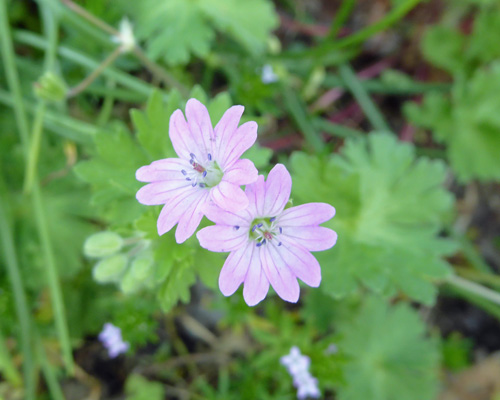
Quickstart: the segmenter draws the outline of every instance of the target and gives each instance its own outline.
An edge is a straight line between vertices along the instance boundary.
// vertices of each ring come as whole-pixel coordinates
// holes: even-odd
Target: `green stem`
[[[332,40],[336,38],[340,30],[352,12],[356,3],[356,0],[343,0],[338,11],[337,12],[331,26],[327,39]]]
[[[339,73],[348,88],[356,99],[368,118],[370,122],[376,130],[381,131],[391,132],[391,130],[387,123],[375,104],[370,97],[361,84],[359,79],[351,67],[347,64],[339,65]]]
[[[303,133],[306,141],[311,148],[317,153],[318,153],[324,150],[324,144],[319,135],[316,129],[313,125],[309,117],[305,106],[295,92],[287,86],[283,84],[282,88],[283,94],[283,99],[286,107],[291,116],[295,121],[298,126]]]
[[[112,64],[122,53],[121,47],[117,47],[96,69],[81,82],[77,85],[68,91],[67,98],[71,98],[79,94],[83,91],[102,74],[104,70]]]
[[[392,10],[381,20],[353,34],[335,41],[325,41],[321,44],[311,49],[299,51],[292,51],[282,55],[286,58],[307,58],[311,57],[316,58],[323,58],[335,51],[360,44],[375,34],[388,28],[400,20],[417,5],[423,0],[408,0]]]
[[[456,275],[453,275],[446,279],[446,283],[459,288],[467,291],[498,305],[500,305],[500,293],[499,293],[488,288],[460,277]]]
[[[115,99],[113,94],[113,90],[117,84],[111,80],[107,80],[106,85],[106,89],[110,90],[105,94],[103,103],[99,114],[96,120],[96,126],[104,126],[109,120],[111,116],[113,110]]]
[[[36,108],[30,147],[26,168],[25,178],[23,188],[24,193],[28,195],[31,191],[35,180],[37,169],[41,139],[43,131],[43,124],[46,105],[44,101],[40,100]]]
[[[18,387],[22,385],[22,379],[13,362],[6,344],[5,339],[1,331],[0,332],[0,370],[4,376],[7,381],[14,386]]]
[[[55,372],[47,357],[42,341],[38,339],[37,344],[37,352],[40,362],[43,374],[48,388],[51,396],[50,398],[54,400],[66,400],[58,382]]]
[[[7,214],[4,208],[6,200],[3,195],[4,189],[3,184],[0,188],[0,239],[2,251],[1,251],[7,271],[14,296],[16,311],[20,326],[20,338],[23,355],[23,372],[26,398],[31,400],[35,398],[35,387],[34,360],[31,349],[31,344],[32,340],[31,335],[31,328],[30,313],[25,293],[13,239],[12,232],[8,223]],[[4,0],[0,0],[0,17],[1,15]]]
[[[74,12],[78,14],[85,19],[107,33],[113,36],[119,35],[119,31],[114,28],[95,16],[88,12],[87,10],[70,0],[61,0],[64,4]]]
[[[74,369],[64,307],[61,290],[58,279],[57,273],[51,240],[49,234],[44,207],[42,203],[42,198],[37,176],[35,176],[31,198],[35,216],[39,238],[42,245],[45,260],[48,279],[55,319],[56,327],[61,344],[65,366],[71,375]],[[19,81],[15,64],[14,53],[7,16],[6,7],[6,0],[0,0],[0,36],[2,44],[2,53],[4,61],[4,67],[6,71],[8,84],[13,96],[16,121],[24,150],[24,155],[27,161],[29,154],[29,134],[28,121],[21,91]]]
[[[344,138],[348,138],[361,137],[365,135],[365,133],[361,131],[339,124],[333,123],[323,118],[315,118],[312,122],[317,130],[321,130],[329,134],[329,135],[336,136]]]
[[[141,80],[121,71],[111,68],[109,68],[103,72],[103,76],[113,79],[118,83],[132,90],[147,96],[151,95],[152,92],[158,89],[153,86],[148,84]],[[58,55],[68,60],[92,70],[96,69],[99,65],[98,62],[79,52],[70,48],[63,46],[58,46]],[[41,50],[45,50],[47,46],[47,42],[43,37],[27,31],[14,31],[14,39],[20,43],[34,47]]]

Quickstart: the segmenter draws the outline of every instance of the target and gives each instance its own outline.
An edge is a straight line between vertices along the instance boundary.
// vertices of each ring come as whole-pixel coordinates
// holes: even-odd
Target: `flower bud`
[[[61,101],[65,99],[68,91],[68,88],[62,78],[55,74],[51,72],[45,72],[34,85],[34,91],[36,96],[41,99],[48,101],[57,102]]]

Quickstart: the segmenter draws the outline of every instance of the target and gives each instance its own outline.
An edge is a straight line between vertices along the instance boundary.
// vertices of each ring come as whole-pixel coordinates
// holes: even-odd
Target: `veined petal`
[[[200,197],[204,196],[206,192],[205,190],[190,187],[192,190],[181,191],[178,195],[170,200],[163,208],[157,222],[157,226],[159,235],[162,235],[170,230],[173,226],[179,222],[183,214],[197,207]]]
[[[191,159],[191,154],[195,154],[198,158],[206,155],[203,149],[203,143],[196,142],[193,137],[191,131],[181,110],[177,109],[172,115],[169,122],[169,135],[175,151],[180,158],[187,160]],[[201,145],[202,149],[201,150],[199,145]]]
[[[323,203],[308,203],[287,209],[278,217],[279,225],[283,226],[295,226],[299,227],[304,226],[312,226],[320,224],[329,220],[335,215],[335,208],[329,204]]]
[[[179,179],[175,180],[158,182],[154,182],[146,185],[139,189],[136,195],[137,200],[142,204],[147,205],[157,205],[166,204],[171,198],[176,196],[192,187],[186,179]]]
[[[182,243],[186,240],[193,235],[200,223],[203,216],[202,206],[207,200],[209,195],[207,191],[198,191],[199,194],[196,199],[193,200],[189,208],[182,215],[179,221],[175,234],[176,239],[177,243]]]
[[[302,227],[290,226],[282,227],[282,234],[310,251],[321,251],[329,249],[335,245],[337,240],[337,236],[336,232],[328,228],[317,226],[308,226]]]
[[[211,226],[201,229],[196,235],[202,247],[214,252],[228,252],[237,250],[240,248],[245,246],[248,241],[248,231],[238,226],[214,225],[216,226]]]
[[[245,277],[244,278],[244,282],[243,297],[248,306],[254,306],[265,298],[269,290],[269,281],[262,267],[260,259],[260,252],[254,243],[249,243],[249,250],[246,250],[252,254],[250,264]]]
[[[224,174],[223,179],[224,180],[237,185],[246,185],[252,183],[256,181],[258,176],[258,172],[253,162],[247,159],[240,159],[234,163],[231,167],[226,170]]]
[[[207,108],[200,102],[196,99],[192,98],[186,103],[186,112],[187,122],[193,138],[199,146],[200,151],[203,151],[203,154],[196,154],[200,159],[208,154],[213,152],[212,145],[214,138],[213,128]]]
[[[297,302],[299,298],[300,288],[296,277],[283,258],[278,252],[277,247],[269,243],[261,247],[260,254],[261,262],[265,273],[270,283],[278,295],[283,299],[290,302]]]
[[[257,124],[253,121],[249,121],[239,127],[228,139],[226,146],[219,149],[219,154],[218,161],[223,170],[229,167],[240,158],[242,154],[254,144],[257,138]]]
[[[181,171],[192,168],[188,161],[178,158],[168,158],[166,159],[158,160],[153,162],[149,165],[139,168],[136,172],[136,180],[143,182],[153,182],[174,179],[185,179]]]
[[[248,199],[243,190],[238,186],[231,183],[225,181],[221,181],[218,185],[214,187],[210,190],[210,194],[212,199],[217,205],[223,209],[230,211],[237,212],[245,209],[248,205]]]
[[[280,265],[286,265],[291,272],[309,286],[318,287],[321,280],[321,269],[319,264],[315,257],[306,249],[299,244],[285,238],[282,238],[281,246],[276,246],[272,244],[269,245],[269,250],[274,260],[280,259]]]
[[[230,253],[223,266],[219,278],[219,287],[224,296],[229,296],[233,294],[244,280],[253,259],[253,247],[250,243],[236,251]]]
[[[244,110],[244,106],[236,105],[238,106],[233,106],[226,111],[220,120],[217,124],[214,130],[215,138],[215,158],[220,161],[222,157],[226,152],[226,148],[230,139],[237,129],[242,115]]]
[[[259,175],[256,181],[251,184],[246,186],[245,191],[249,201],[248,209],[249,213],[254,216],[264,216],[264,209],[265,187],[265,183],[263,175]]]
[[[253,217],[245,210],[236,213],[227,211],[222,209],[212,202],[205,204],[204,213],[207,218],[213,222],[217,224],[231,226],[239,226],[240,228],[248,231],[248,229],[253,219]]]
[[[290,197],[292,182],[291,177],[285,166],[281,164],[277,164],[270,172],[267,178],[263,213],[268,216],[275,216],[282,212]]]

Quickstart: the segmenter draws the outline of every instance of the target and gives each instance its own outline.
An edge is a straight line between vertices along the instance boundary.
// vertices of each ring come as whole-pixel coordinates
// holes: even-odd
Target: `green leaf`
[[[422,50],[425,58],[433,64],[453,74],[458,73],[463,69],[464,64],[463,55],[465,43],[465,36],[455,29],[446,26],[436,25],[430,28],[426,31],[422,40]]]
[[[472,179],[489,180],[500,180],[500,158],[498,154],[500,147],[500,98],[498,94],[500,90],[500,63],[496,62],[488,69],[480,69],[461,87],[456,87],[451,98],[447,99],[442,95],[431,93],[425,97],[422,105],[407,104],[405,110],[409,118],[418,125],[432,130],[437,140],[446,144],[448,157],[452,167],[461,181],[466,182]]]
[[[146,0],[132,4],[124,3],[128,13],[134,15],[137,19],[137,35],[146,41],[148,55],[155,60],[161,58],[170,65],[187,64],[193,55],[203,58],[208,55],[214,41],[217,31],[235,40],[240,44],[250,53],[255,55],[264,52],[271,31],[278,25],[278,19],[272,5],[269,0],[172,0],[168,1],[152,0]]]
[[[130,133],[121,128],[110,132],[100,132],[95,136],[96,153],[92,159],[78,163],[75,168],[77,175],[85,181],[91,184],[94,191],[92,202],[102,213],[104,217],[112,223],[121,224],[130,222],[137,218],[143,210],[143,206],[139,204],[135,198],[135,194],[142,184],[135,179],[135,172],[139,167],[148,163],[148,159],[145,154],[133,139]]]
[[[342,338],[338,346],[341,352],[348,358],[343,368],[345,384],[338,389],[339,400],[357,400],[361,399],[382,400],[421,400],[434,399],[438,388],[439,351],[436,341],[425,338],[425,325],[419,318],[417,313],[406,304],[399,304],[390,308],[385,301],[371,297],[351,321],[344,322],[338,327]]]
[[[474,20],[473,31],[470,37],[469,45],[466,53],[466,57],[480,63],[485,63],[490,62],[500,57],[500,46],[497,44],[500,43],[500,7],[498,3],[491,7],[483,7]]]
[[[118,254],[103,259],[96,264],[93,269],[93,277],[97,282],[102,283],[106,283],[117,282],[122,276],[124,271],[127,266],[128,262],[128,258],[123,254]]]
[[[454,242],[438,237],[445,217],[452,210],[453,196],[442,187],[446,172],[443,162],[415,158],[413,146],[399,142],[388,134],[370,134],[367,139],[348,141],[340,154],[325,158],[297,153],[293,154],[292,161],[294,185],[292,189],[294,197],[301,202],[326,202],[336,207],[336,216],[324,225],[335,230],[339,236],[337,244],[331,249],[316,255],[322,267],[323,280],[320,288],[335,298],[340,298],[357,290],[360,284],[376,292],[392,296],[399,289],[415,300],[428,304],[434,303],[436,290],[432,282],[446,277],[450,273],[449,266],[442,258],[455,250]]]
[[[84,244],[84,254],[88,257],[100,258],[112,255],[120,251],[123,245],[123,239],[117,234],[113,232],[107,231],[105,232],[100,232],[88,237]]]
[[[166,394],[163,386],[160,382],[149,381],[145,378],[140,375],[136,374],[131,374],[127,379],[125,389],[127,397],[125,398],[128,400],[160,400],[164,399]]]

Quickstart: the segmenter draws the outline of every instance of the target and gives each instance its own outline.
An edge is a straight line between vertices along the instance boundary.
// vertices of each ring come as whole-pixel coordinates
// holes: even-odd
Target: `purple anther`
[[[260,242],[256,244],[256,247],[259,247],[263,245],[265,243],[262,242]]]
[[[193,161],[196,157],[194,154],[195,153],[190,153],[190,156]]]
[[[281,246],[282,244],[282,242],[279,242],[277,246]]]
[[[263,226],[263,223],[259,223],[257,226],[257,228],[259,228]]]
[[[239,230],[240,226],[234,226],[233,229],[236,230],[234,231]]]
[[[185,177],[187,174],[187,173],[184,169],[180,171],[182,172],[182,173]]]
[[[208,154],[208,160],[211,161],[212,160],[212,156],[209,152]]]
[[[255,225],[252,227],[252,232],[254,232],[257,228],[259,226]]]
[[[266,239],[263,239],[261,243],[262,245],[266,244]]]
[[[205,188],[207,186],[203,183],[199,183],[199,187],[201,188]]]
[[[184,179],[188,180],[186,181],[191,181],[191,178],[188,177]]]
[[[192,185],[192,187],[196,187],[197,183],[195,182],[193,182]]]
[[[202,177],[205,178],[207,175],[207,171],[205,171],[202,173]]]
[[[279,227],[279,231],[281,235],[282,233],[282,227]]]
[[[271,217],[269,221],[272,223],[273,222],[276,220],[276,217]]]

